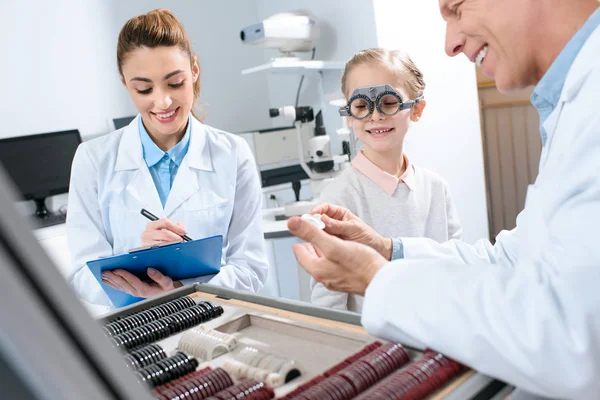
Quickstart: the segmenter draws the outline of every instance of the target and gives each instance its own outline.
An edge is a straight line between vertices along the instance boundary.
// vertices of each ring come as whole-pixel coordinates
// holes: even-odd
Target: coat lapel
[[[139,125],[140,118],[136,117],[125,129],[119,145],[116,163],[115,164],[115,173],[124,172],[130,172],[131,180],[128,182],[123,182],[126,196],[124,200],[126,206],[134,208],[145,208],[159,217],[164,216],[162,205],[152,177],[144,161],[141,141],[139,135]]]
[[[569,70],[556,108],[544,123],[544,128],[547,134],[548,147],[550,147],[552,139],[559,123],[564,104],[573,100],[579,92],[591,72],[599,63],[599,59],[597,56],[597,50],[600,45],[600,27],[598,27],[588,39],[578,54]],[[545,161],[543,152],[541,162]]]
[[[168,217],[187,200],[200,190],[200,171],[205,171],[214,172],[213,168],[210,149],[210,145],[204,125],[192,117],[192,122],[190,142],[188,150],[177,173],[165,206],[165,215]]]

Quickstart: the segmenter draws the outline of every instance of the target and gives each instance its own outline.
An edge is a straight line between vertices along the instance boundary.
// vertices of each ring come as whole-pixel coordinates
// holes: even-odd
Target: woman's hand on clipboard
[[[148,268],[146,272],[151,282],[145,282],[138,277],[122,269],[118,269],[111,271],[104,271],[102,274],[102,281],[116,289],[127,293],[133,296],[146,298],[161,294],[182,286],[182,282],[174,281],[169,277],[164,275],[156,269]]]
[[[166,242],[183,241],[182,236],[187,235],[183,223],[175,223],[166,218],[161,218],[159,219],[148,223],[141,236],[141,242],[142,246],[151,246]]]
[[[116,289],[130,294],[136,297],[151,297],[174,289],[183,285],[178,281],[174,281],[169,277],[164,275],[156,269],[148,268],[147,273],[149,281],[143,280],[127,271],[121,269],[117,269],[112,271],[104,271],[102,274],[102,281]],[[147,224],[141,236],[141,243],[142,247],[149,247],[167,243],[178,242],[185,240],[181,237],[186,235],[184,227],[182,223],[174,223],[166,218],[160,218]]]

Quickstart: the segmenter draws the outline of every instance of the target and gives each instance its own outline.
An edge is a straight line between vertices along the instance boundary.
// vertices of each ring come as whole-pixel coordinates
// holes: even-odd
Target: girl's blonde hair
[[[403,83],[402,87],[412,99],[422,96],[426,86],[421,72],[407,54],[397,50],[389,50],[382,48],[369,48],[358,52],[347,62],[341,80],[342,93],[348,98],[349,96],[347,84],[347,77],[356,66],[369,63],[379,63],[388,67],[400,77]]]

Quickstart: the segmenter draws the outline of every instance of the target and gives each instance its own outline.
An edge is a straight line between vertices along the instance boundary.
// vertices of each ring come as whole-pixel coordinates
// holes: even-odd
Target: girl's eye
[[[137,90],[138,93],[143,95],[150,94],[152,90],[152,88],[147,88],[149,89],[141,90]]]

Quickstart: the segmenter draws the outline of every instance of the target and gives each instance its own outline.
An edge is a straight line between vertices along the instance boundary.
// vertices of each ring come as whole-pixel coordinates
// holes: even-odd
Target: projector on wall
[[[301,11],[281,13],[272,16],[259,23],[251,25],[240,31],[240,38],[243,43],[265,48],[278,49],[283,56],[288,57],[293,57],[295,52],[307,52],[312,50],[319,35],[319,29],[315,19],[309,13]]]

